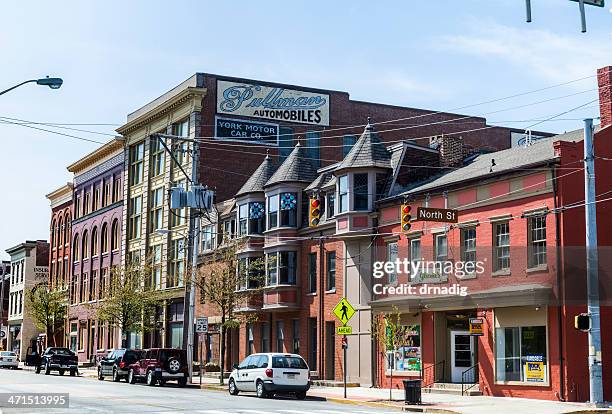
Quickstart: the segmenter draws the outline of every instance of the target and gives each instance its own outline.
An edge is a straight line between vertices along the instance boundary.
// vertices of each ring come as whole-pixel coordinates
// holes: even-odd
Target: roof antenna
[[[492,173],[493,171],[493,167],[496,166],[495,159],[491,159],[491,164],[489,173]]]
[[[532,132],[530,129],[526,129],[528,130],[525,130],[525,147],[531,146],[533,142],[532,137]]]

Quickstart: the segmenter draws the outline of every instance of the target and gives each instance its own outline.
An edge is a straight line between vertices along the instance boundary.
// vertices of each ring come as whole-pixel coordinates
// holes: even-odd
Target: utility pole
[[[584,158],[585,192],[586,253],[587,257],[586,267],[587,277],[587,311],[590,318],[590,328],[588,332],[588,359],[589,369],[590,403],[601,406],[603,399],[600,318],[599,294],[598,259],[597,227],[596,222],[596,206],[594,156],[593,125],[593,119],[584,119]]]
[[[193,364],[194,342],[194,325],[195,321],[194,317],[195,307],[195,284],[197,271],[199,244],[200,216],[196,208],[191,208],[191,214],[194,215],[194,226],[192,230],[192,264],[191,275],[189,285],[189,309],[188,320],[187,355],[189,375],[190,384],[193,380]],[[198,174],[199,152],[198,144],[194,140],[192,155],[192,185],[196,185],[198,181]]]

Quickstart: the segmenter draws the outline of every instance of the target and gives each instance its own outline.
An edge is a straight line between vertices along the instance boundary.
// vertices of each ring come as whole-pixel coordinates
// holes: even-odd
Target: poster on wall
[[[279,126],[278,124],[250,121],[238,119],[215,117],[215,139],[236,140],[252,142],[263,144],[278,145]]]
[[[545,368],[542,355],[534,355],[532,356],[527,356],[525,366],[525,380],[528,382],[545,382]]]
[[[482,336],[483,334],[483,319],[481,318],[470,318],[469,321],[469,331],[471,336]]]
[[[329,95],[325,94],[254,84],[217,80],[217,113],[269,119],[278,121],[325,126],[329,126]]]
[[[399,348],[394,354],[395,362],[395,366],[398,371],[421,371],[421,358],[420,335],[420,326],[418,325],[407,326],[406,337],[406,341],[405,346]]]

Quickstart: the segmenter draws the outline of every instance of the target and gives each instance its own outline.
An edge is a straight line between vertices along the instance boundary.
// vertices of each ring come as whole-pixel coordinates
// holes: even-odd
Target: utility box
[[[187,207],[187,192],[181,187],[172,187],[170,190],[170,209],[178,209],[182,208]]]
[[[192,208],[203,209],[210,211],[212,208],[214,196],[214,192],[210,190],[203,186],[197,185],[192,187],[192,190],[187,193],[187,205]]]

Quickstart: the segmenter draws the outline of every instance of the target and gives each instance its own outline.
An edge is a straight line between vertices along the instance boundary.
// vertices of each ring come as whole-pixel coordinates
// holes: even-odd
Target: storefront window
[[[508,327],[496,329],[496,380],[502,382],[513,381],[534,383],[546,381],[547,359],[546,351],[547,347],[546,340],[546,326],[529,326],[527,327]]]
[[[421,371],[421,356],[420,333],[420,325],[411,325],[402,327],[406,330],[405,338],[406,338],[404,345],[395,350],[387,352],[386,365],[386,370],[392,370],[400,372],[413,371]]]

